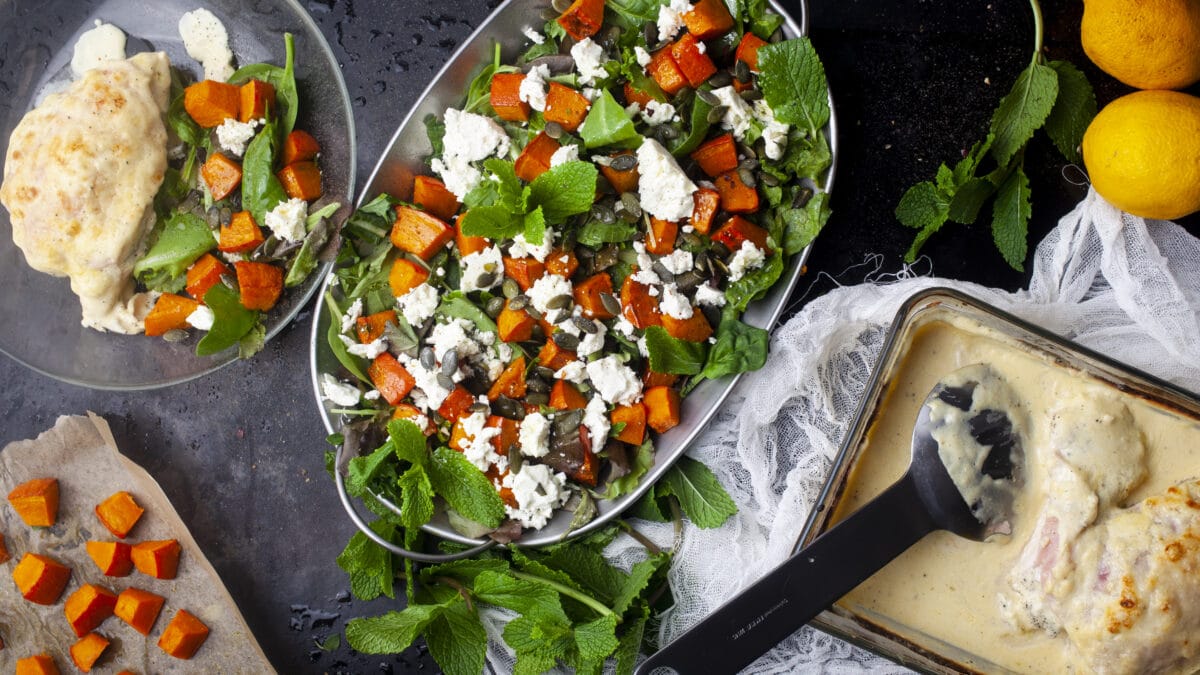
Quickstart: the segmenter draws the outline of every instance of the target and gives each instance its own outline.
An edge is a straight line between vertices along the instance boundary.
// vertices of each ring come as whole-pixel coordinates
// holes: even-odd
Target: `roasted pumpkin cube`
[[[734,20],[723,0],[697,0],[690,10],[682,16],[689,33],[699,40],[708,40],[724,34],[731,30],[734,25]]]
[[[675,61],[669,47],[665,47],[652,55],[651,61],[646,65],[646,71],[664,92],[669,96],[673,96],[686,86],[688,86],[688,80]]]
[[[731,251],[739,251],[744,241],[749,241],[770,256],[770,251],[767,244],[768,231],[739,216],[733,216],[728,220],[712,235],[712,239],[724,245]]]
[[[716,190],[700,187],[693,195],[694,206],[692,214],[689,220],[690,225],[699,233],[706,234],[710,231],[720,205],[720,194]]]
[[[501,396],[516,399],[524,398],[526,391],[526,362],[524,356],[517,356],[503,371],[489,389],[487,396],[490,401],[495,401]]]
[[[242,253],[252,251],[265,241],[262,230],[255,221],[253,216],[248,210],[234,213],[229,224],[221,226],[219,232],[218,249],[223,252],[232,253]]]
[[[239,163],[223,154],[217,152],[210,154],[201,167],[201,176],[213,199],[217,201],[223,200],[235,191],[242,181],[242,168]]]
[[[283,269],[267,262],[247,261],[234,262],[235,271],[239,288],[239,301],[246,309],[267,311],[274,307],[281,295],[284,285]]]
[[[581,410],[586,408],[588,401],[579,391],[574,384],[565,380],[556,380],[551,389],[549,400],[549,406],[557,410]]]
[[[469,409],[477,400],[470,392],[460,385],[457,385],[451,392],[439,407],[437,412],[442,417],[452,423],[456,422],[467,413]]]
[[[579,267],[578,260],[573,251],[566,251],[562,249],[553,249],[547,257],[544,264],[547,272],[561,276],[569,279]]]
[[[106,619],[113,614],[117,599],[116,595],[107,589],[91,584],[84,584],[65,599],[64,610],[68,622],[77,637],[81,637],[95,629]]]
[[[531,182],[550,168],[550,160],[553,155],[562,145],[544,132],[539,132],[522,150],[514,165],[515,174],[524,182]]]
[[[674,338],[697,342],[706,341],[713,333],[713,329],[702,312],[696,309],[690,318],[682,320],[672,317],[668,314],[662,315],[662,326]]]
[[[205,294],[217,283],[219,283],[222,276],[229,273],[229,268],[211,253],[205,253],[188,268],[186,278],[186,291],[196,300],[202,303]]]
[[[69,650],[72,660],[79,670],[86,673],[90,671],[103,653],[108,647],[110,643],[108,639],[96,633],[88,633],[72,645]]]
[[[639,179],[639,172],[636,162],[631,168],[624,170],[615,169],[610,165],[598,164],[599,171],[609,182],[618,194],[637,191]],[[627,154],[632,154],[632,151],[622,151],[609,156],[615,158]]]
[[[515,258],[503,257],[505,276],[513,279],[523,291],[528,291],[545,273],[545,265],[532,257],[522,258]]]
[[[359,317],[355,323],[355,331],[359,342],[365,344],[373,342],[385,334],[387,324],[398,325],[398,318],[396,310],[389,309],[374,313],[364,317]]]
[[[414,178],[413,193],[413,203],[426,211],[447,222],[458,212],[460,205],[455,195],[447,189],[442,181],[434,177],[419,175]]]
[[[454,229],[441,219],[425,211],[404,205],[396,206],[396,219],[390,234],[391,242],[398,248],[427,261],[449,243],[454,236]]]
[[[625,425],[616,436],[617,440],[634,445],[640,445],[644,442],[647,419],[646,406],[640,401],[630,405],[618,406],[612,411],[610,418],[614,427],[619,424]]]
[[[600,272],[574,286],[573,295],[575,303],[580,306],[585,317],[604,320],[614,318],[615,314],[606,307],[601,295],[613,296],[613,289],[611,276],[606,272]]]
[[[184,91],[184,109],[201,128],[212,128],[218,126],[228,119],[239,119],[241,94],[237,85],[211,80],[203,80],[187,87]]]
[[[736,143],[731,133],[726,133],[705,142],[689,155],[705,173],[714,178],[724,173],[737,169],[739,164]]]
[[[255,79],[251,79],[243,84],[239,89],[240,108],[239,113],[239,121],[247,123],[253,120],[265,119],[275,104],[275,88],[270,83]]]
[[[13,571],[13,579],[25,599],[36,604],[49,605],[56,603],[63,591],[71,575],[71,569],[46,556],[26,552]]]
[[[460,260],[468,256],[482,251],[486,249],[490,246],[490,241],[485,237],[462,234],[460,223],[464,220],[461,216],[455,224],[455,244]]]
[[[415,379],[392,354],[385,352],[377,355],[368,368],[368,376],[382,397],[390,404],[395,405],[400,403],[409,393],[415,385]]]
[[[140,542],[132,547],[131,556],[135,566],[141,573],[159,579],[174,579],[177,573],[181,550],[180,545],[175,539]]]
[[[679,229],[678,223],[653,217],[651,216],[645,239],[646,251],[658,255],[668,255],[674,251]]]
[[[525,73],[516,72],[512,73],[495,73],[491,78],[489,102],[492,108],[501,119],[514,122],[528,122],[531,108],[528,103],[520,99],[519,92],[521,84],[526,77]]]
[[[576,0],[555,20],[574,40],[579,41],[596,34],[602,26],[605,5],[604,0]]]
[[[504,308],[497,317],[498,335],[503,342],[523,342],[529,340],[532,336],[532,331],[537,322],[524,310],[514,310],[509,307],[509,301],[506,301]]]
[[[11,555],[8,550],[5,541],[4,533],[0,533],[0,564],[6,563],[11,559]]]
[[[15,668],[15,675],[60,675],[60,672],[51,656],[47,654],[40,654],[34,656],[22,658],[17,660]]]
[[[556,122],[569,132],[574,133],[583,122],[587,115],[591,102],[579,92],[565,85],[555,82],[550,82],[548,86],[545,109],[543,113],[544,119],[548,122]]]
[[[95,512],[101,523],[116,537],[124,539],[138,522],[144,512],[143,508],[138,505],[131,494],[125,491],[118,491],[107,498],[95,507]]]
[[[698,87],[709,79],[718,69],[702,48],[702,45],[692,33],[684,33],[670,48],[672,58],[686,79],[689,85],[693,87]]]
[[[638,282],[631,275],[622,283],[620,303],[624,317],[637,328],[644,329],[650,326],[662,326],[662,321],[660,309],[656,298],[650,294],[650,287]]]
[[[146,316],[143,321],[144,333],[148,336],[160,336],[171,330],[182,330],[189,327],[187,319],[197,308],[200,303],[192,299],[170,293],[164,293],[159,296],[150,312]]]
[[[130,544],[119,542],[87,541],[86,550],[89,556],[95,563],[100,571],[106,576],[121,577],[129,575],[133,568],[131,553],[132,548]]]
[[[400,298],[427,281],[430,275],[429,270],[422,265],[402,257],[398,257],[393,263],[389,273],[389,285],[394,296]]]
[[[315,160],[321,149],[319,143],[312,135],[305,131],[296,129],[290,132],[284,142],[281,154],[281,163],[285,166],[298,162]]]
[[[623,88],[623,92],[626,104],[637,103],[640,107],[644,109],[650,101],[655,100],[649,93],[635,87],[630,82],[625,82]]]
[[[751,31],[746,31],[743,36],[739,44],[735,53],[735,59],[746,63],[752,71],[758,71],[758,49],[767,45],[767,42],[758,37]]]
[[[730,213],[741,214],[755,213],[759,208],[759,196],[756,188],[747,185],[742,181],[739,171],[735,170],[727,172],[716,177],[713,182],[720,195],[720,201],[724,210]]]
[[[164,597],[138,588],[130,587],[121,592],[117,599],[114,611],[115,615],[143,635],[149,634],[160,613],[165,601]]]
[[[283,187],[285,192],[290,198],[311,201],[320,198],[323,192],[321,172],[314,161],[298,161],[287,165],[277,173],[277,177]]]
[[[545,367],[557,371],[569,363],[576,360],[577,356],[575,352],[562,348],[553,339],[548,339],[539,352],[537,359],[539,363]]]
[[[672,387],[677,383],[679,376],[674,374],[660,373],[651,370],[647,364],[643,377],[643,390],[648,390],[653,387],[662,386]]]
[[[504,456],[508,456],[511,450],[519,445],[519,423],[511,419],[495,415],[489,415],[485,426],[501,430],[499,434],[492,437],[491,442],[497,454]]]
[[[412,405],[402,403],[395,406],[392,417],[393,420],[408,420],[414,423],[422,430],[425,435],[429,436],[436,430],[433,424],[421,410]]]
[[[25,524],[31,527],[50,527],[55,524],[59,505],[59,484],[56,478],[37,478],[25,482],[15,487],[8,495],[8,501]]]
[[[209,632],[208,627],[197,618],[185,610],[180,609],[162,633],[157,645],[165,652],[172,657],[185,660],[191,658],[207,639]]]
[[[650,427],[659,433],[663,433],[678,425],[680,421],[680,397],[678,392],[670,387],[660,386],[651,388],[644,393],[644,401],[647,411],[647,422]]]

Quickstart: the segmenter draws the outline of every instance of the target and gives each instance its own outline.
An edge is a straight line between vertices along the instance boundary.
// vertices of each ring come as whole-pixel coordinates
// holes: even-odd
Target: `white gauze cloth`
[[[888,329],[900,305],[915,292],[935,285],[956,288],[1092,349],[1192,391],[1200,391],[1200,241],[1174,223],[1145,220],[1121,213],[1092,191],[1036,248],[1030,289],[1012,293],[937,277],[914,277],[907,269],[890,282],[841,287],[812,301],[772,334],[770,359],[762,370],[746,375],[688,454],[711,467],[740,510],[718,530],[686,526],[670,570],[676,605],[661,618],[659,644],[670,642],[790,555],[851,422]],[[793,673],[908,672],[890,662],[806,626],[746,670],[755,673]],[[606,552],[625,569],[645,555],[641,545],[622,536]],[[638,529],[668,547],[674,536],[670,525],[639,523]],[[488,659],[499,672],[511,672],[512,657],[494,641]],[[489,634],[498,639],[501,614],[490,614]]]

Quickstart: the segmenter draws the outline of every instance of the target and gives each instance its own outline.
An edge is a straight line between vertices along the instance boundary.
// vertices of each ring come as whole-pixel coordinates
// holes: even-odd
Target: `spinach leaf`
[[[285,33],[285,65],[281,68],[272,64],[262,63],[250,64],[239,69],[230,76],[228,83],[240,85],[252,79],[256,79],[271,84],[275,91],[278,108],[275,112],[275,116],[278,121],[277,131],[280,140],[286,137],[294,129],[299,110],[299,97],[294,72],[294,60],[295,56],[294,37],[291,33]]]
[[[716,335],[716,342],[711,348],[701,374],[706,379],[716,379],[723,376],[756,370],[764,365],[768,356],[769,336],[767,331],[760,328],[750,326],[737,319],[738,312],[728,305],[724,310]]]
[[[695,375],[700,373],[705,365],[708,346],[705,342],[694,342],[675,338],[668,334],[666,330],[659,326],[649,326],[646,330],[645,335],[651,370],[655,372],[684,375]]]
[[[748,273],[738,281],[732,282],[726,287],[726,296],[728,301],[738,312],[742,312],[750,302],[763,296],[774,284],[782,274],[784,265],[782,252],[776,250],[766,261],[763,266]]]
[[[705,139],[712,124],[708,119],[708,115],[713,107],[702,99],[697,97],[692,100],[692,108],[690,116],[690,130],[687,135],[678,137],[668,145],[673,156],[681,157],[695,151]]]
[[[217,245],[206,222],[196,214],[179,212],[171,215],[162,226],[155,242],[135,265],[133,271],[136,277],[149,288],[156,289],[180,277],[193,262]]]
[[[440,157],[444,152],[444,138],[446,129],[444,121],[433,114],[429,114],[423,120],[426,130],[427,136],[430,142],[432,150],[431,157]]]
[[[181,90],[170,104],[166,117],[167,124],[182,141],[192,147],[197,147],[206,145],[208,141],[208,136],[191,117],[186,111],[184,105],[184,95]]]
[[[326,336],[327,344],[337,360],[345,369],[364,383],[374,386],[369,377],[365,374],[364,361],[359,357],[349,354],[346,346],[340,338],[341,321],[343,312],[338,306],[331,293],[326,291],[324,298],[329,316],[329,326]]]
[[[747,22],[749,30],[762,39],[767,40],[783,23],[783,17],[769,10],[765,0],[738,0],[738,14]]]
[[[639,144],[641,138],[627,112],[615,99],[609,90],[605,89],[594,102],[579,130],[579,134],[588,149],[604,146],[633,147]]]
[[[242,306],[238,293],[221,283],[217,283],[205,293],[204,302],[214,313],[213,326],[197,345],[196,354],[202,356],[218,353],[236,344],[256,326],[260,314],[253,310],[249,310]]]
[[[487,314],[468,299],[465,294],[460,291],[453,291],[444,295],[437,309],[438,313],[448,317],[465,319],[473,323],[479,331],[495,333],[499,331],[496,324]]]
[[[317,266],[317,255],[328,240],[332,229],[327,219],[340,208],[340,203],[334,202],[308,215],[306,226],[308,234],[289,265],[285,279],[285,287],[292,287],[302,283]]]
[[[277,154],[278,140],[275,131],[274,122],[268,122],[250,142],[243,159],[242,198],[243,207],[251,212],[256,222],[260,224],[265,223],[265,214],[273,209],[280,203],[289,199],[273,170]]]

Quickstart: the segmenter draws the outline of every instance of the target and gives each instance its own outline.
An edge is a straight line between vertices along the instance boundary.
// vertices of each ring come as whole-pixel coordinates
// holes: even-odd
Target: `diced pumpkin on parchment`
[[[159,579],[174,579],[177,574],[181,551],[181,546],[175,539],[140,542],[132,547],[131,556],[135,566],[141,573]]]
[[[72,572],[70,568],[47,556],[26,552],[12,572],[13,579],[25,599],[36,604],[49,605],[56,603],[64,590]]]
[[[176,614],[163,632],[157,644],[165,652],[172,657],[185,660],[191,658],[207,639],[209,632],[208,627],[197,618],[185,610],[180,609]]]
[[[100,521],[114,536],[123,539],[128,535],[144,513],[144,509],[138,505],[132,495],[125,491],[118,491],[107,498],[95,507],[95,512]]]
[[[30,527],[52,527],[56,521],[59,502],[59,484],[56,478],[37,478],[25,482],[15,487],[8,495],[8,500],[19,517]]]
[[[117,600],[117,596],[105,588],[91,584],[84,584],[68,596],[64,605],[64,612],[68,622],[77,637],[82,637],[100,626],[108,617],[112,616]]]

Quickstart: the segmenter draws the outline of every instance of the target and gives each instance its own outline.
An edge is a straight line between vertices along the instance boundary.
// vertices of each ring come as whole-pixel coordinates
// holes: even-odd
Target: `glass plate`
[[[285,63],[283,32],[295,34],[297,75],[301,97],[301,111],[297,127],[311,131],[322,144],[321,164],[324,176],[325,201],[341,201],[344,215],[353,196],[355,177],[354,125],[348,95],[338,63],[310,16],[293,0],[259,0],[250,4],[232,0],[109,0],[103,3],[74,0],[20,0],[0,3],[0,168],[12,129],[48,88],[70,79],[70,61],[76,39],[98,19],[116,25],[128,34],[127,54],[156,50],[166,51],[173,64],[201,78],[203,69],[185,53],[177,28],[179,17],[201,6],[213,12],[226,25],[237,65],[259,62]],[[70,383],[101,389],[146,389],[179,383],[215,370],[236,358],[236,348],[205,358],[194,354],[197,335],[177,344],[141,335],[103,333],[80,326],[80,305],[67,280],[30,269],[21,251],[13,244],[8,213],[0,207],[0,338],[0,352],[39,372]],[[282,329],[306,303],[328,271],[328,264],[317,269],[303,286],[288,290],[266,318],[268,340]]]

